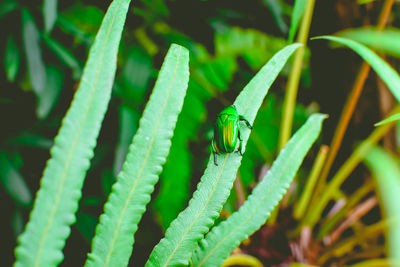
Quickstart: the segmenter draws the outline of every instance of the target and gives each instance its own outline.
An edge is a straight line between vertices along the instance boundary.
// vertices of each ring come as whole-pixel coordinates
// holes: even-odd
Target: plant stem
[[[361,93],[370,70],[370,66],[365,62],[363,62],[358,75],[354,84],[352,90],[346,103],[342,113],[336,129],[330,146],[330,150],[324,167],[321,174],[321,180],[325,181],[328,176],[333,163],[335,159],[342,142],[345,133],[351,118],[353,114],[360,95]],[[377,29],[382,31],[387,23],[394,0],[386,0],[383,7],[378,21]]]
[[[318,234],[317,237],[319,239],[323,238],[326,235],[339,223],[360,200],[365,197],[365,195],[371,191],[375,188],[375,184],[372,179],[369,179],[369,180],[353,193],[350,195],[346,202],[346,205],[336,213],[332,216],[326,219],[322,224]]]
[[[318,178],[326,158],[329,149],[327,145],[323,145],[320,149],[310,173],[310,174],[306,181],[306,185],[304,189],[300,199],[297,203],[294,210],[294,218],[298,219],[302,218],[306,210],[309,205],[311,197],[314,191],[315,185],[317,184]]]
[[[307,217],[305,220],[305,224],[312,227],[318,220],[319,217],[327,204],[334,194],[334,192],[338,190],[342,184],[364,157],[367,152],[387,133],[397,122],[391,122],[376,128],[369,137],[359,144],[356,148],[352,154],[347,160],[341,167],[326,187],[323,194],[319,198],[316,204],[313,208],[307,215]],[[400,112],[400,104],[393,109],[392,114]]]
[[[305,51],[311,22],[314,8],[315,0],[308,0],[305,9],[303,18],[301,24],[297,41],[303,45],[296,51],[294,61],[291,70],[286,91],[283,108],[283,117],[281,121],[280,135],[279,139],[278,148],[279,150],[283,148],[290,138],[291,134],[294,110],[295,106],[298,87],[299,82],[302,68],[303,59]]]
[[[331,245],[336,242],[345,230],[359,221],[359,219],[363,217],[366,214],[374,207],[378,204],[378,201],[376,196],[372,196],[354,208],[339,226],[329,235],[324,237],[324,241],[323,239],[325,245]]]
[[[361,244],[366,239],[371,238],[378,235],[386,230],[388,226],[392,225],[396,221],[392,219],[388,220],[382,220],[372,225],[367,226],[363,228],[360,232],[344,240],[338,244],[329,248],[325,253],[320,256],[319,260],[320,264],[332,257],[341,257],[350,251],[353,251],[353,247],[358,244]]]
[[[295,107],[298,87],[299,82],[302,68],[303,59],[306,47],[314,6],[316,0],[308,0],[306,5],[297,40],[297,42],[303,45],[297,49],[289,77],[287,88],[283,105],[283,113],[281,121],[280,129],[280,133],[278,143],[278,152],[283,148],[290,138],[292,129],[293,116]],[[268,220],[268,224],[271,225],[275,223],[279,208],[279,204],[272,212]]]

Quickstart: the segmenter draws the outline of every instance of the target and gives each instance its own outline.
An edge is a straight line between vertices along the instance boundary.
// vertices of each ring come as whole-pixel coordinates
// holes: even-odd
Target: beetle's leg
[[[239,143],[238,152],[241,154],[239,155],[243,155],[242,150],[242,140],[240,132],[240,129],[238,129],[238,135]]]
[[[214,163],[217,167],[218,165],[216,157],[217,154],[214,150],[213,153],[214,159]]]
[[[218,154],[215,148],[214,144],[214,140],[212,140],[212,150],[214,159],[214,163],[217,167],[218,165],[216,157],[217,153]]]
[[[243,115],[239,115],[239,119],[240,121],[244,121],[246,124],[248,128],[252,129],[253,127],[250,123]]]

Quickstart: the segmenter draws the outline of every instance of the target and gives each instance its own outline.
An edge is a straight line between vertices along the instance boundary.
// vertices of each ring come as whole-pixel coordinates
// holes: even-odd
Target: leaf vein
[[[112,251],[113,251],[117,236],[118,236],[122,221],[123,216],[124,217],[134,191],[135,191],[139,180],[142,173],[146,164],[151,150],[153,145],[154,139],[155,134],[158,129],[158,127],[168,101],[175,80],[181,54],[182,48],[180,48],[179,53],[177,57],[177,61],[171,81],[169,85],[168,92],[162,107],[160,114],[158,118],[152,134],[151,140],[149,144],[140,170],[139,170],[134,183],[130,191],[126,200],[122,211],[113,235],[113,239],[112,239],[111,243],[104,266],[108,266],[111,258]]]
[[[96,71],[96,76],[95,80],[91,89],[91,93],[89,103],[86,107],[83,117],[76,133],[69,153],[65,164],[59,187],[58,188],[55,200],[51,210],[49,219],[44,230],[44,232],[40,240],[38,249],[35,257],[34,264],[35,267],[39,267],[40,259],[42,253],[43,247],[54,218],[58,205],[59,201],[61,200],[61,196],[70,166],[71,161],[74,150],[75,151],[77,143],[88,113],[93,100],[96,89],[96,86],[99,80],[99,74],[102,67],[103,63],[104,50],[108,40],[118,9],[120,2],[116,9],[116,10],[109,27],[107,30],[106,36],[101,52],[100,62]]]

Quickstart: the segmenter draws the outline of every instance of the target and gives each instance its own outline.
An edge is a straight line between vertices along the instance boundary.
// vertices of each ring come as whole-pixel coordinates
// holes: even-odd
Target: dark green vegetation
[[[65,1],[50,0],[36,1],[2,0],[0,4],[2,70],[1,75],[0,189],[2,266],[128,266],[229,266],[234,265],[257,266],[289,263],[293,266],[321,265],[400,266],[400,220],[397,216],[400,190],[398,130],[400,91],[399,61],[400,49],[400,5],[392,0],[347,2],[341,1],[288,0],[232,1],[163,0]],[[216,166],[212,153],[213,127],[220,111],[234,103],[233,125],[217,125],[216,132],[228,129],[233,138],[217,143],[216,152],[231,152],[239,148],[242,153],[218,153]]]

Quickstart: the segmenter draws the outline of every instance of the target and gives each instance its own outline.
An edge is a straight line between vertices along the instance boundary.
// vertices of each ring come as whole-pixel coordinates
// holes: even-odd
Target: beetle
[[[242,115],[239,115],[235,106],[236,105],[230,105],[222,110],[218,115],[216,121],[214,129],[214,136],[212,142],[212,150],[214,158],[214,164],[218,166],[216,156],[218,154],[222,154],[234,152],[237,146],[236,152],[239,152],[242,156],[242,141],[240,129],[239,125],[240,121],[244,121],[248,128],[251,129],[253,128],[249,121]],[[239,139],[239,145],[237,145]]]

